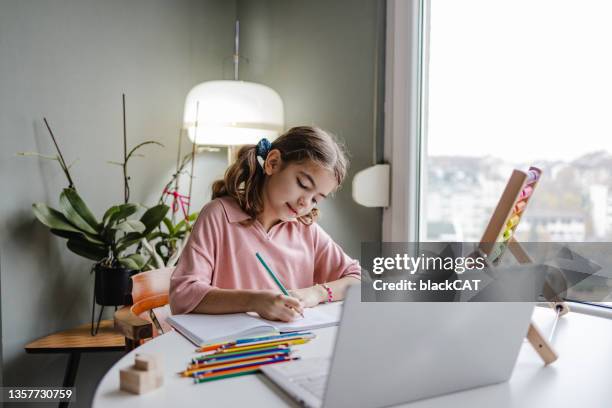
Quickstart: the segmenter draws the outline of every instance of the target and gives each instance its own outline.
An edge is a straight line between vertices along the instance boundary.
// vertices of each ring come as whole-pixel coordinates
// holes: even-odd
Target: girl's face
[[[264,165],[264,170],[267,175],[263,190],[264,204],[264,211],[267,216],[286,221],[308,214],[313,208],[330,194],[338,186],[333,172],[311,161],[283,164],[278,149],[269,152]]]

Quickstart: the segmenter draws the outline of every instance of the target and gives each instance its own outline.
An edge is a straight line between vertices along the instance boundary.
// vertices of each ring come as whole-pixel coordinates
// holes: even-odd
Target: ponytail
[[[256,145],[246,145],[239,150],[236,161],[225,171],[224,178],[214,182],[212,186],[212,199],[225,196],[229,196],[237,200],[240,206],[252,219],[249,224],[253,222],[258,214],[263,211],[263,205],[262,190],[264,178],[264,173],[257,160],[257,156]]]

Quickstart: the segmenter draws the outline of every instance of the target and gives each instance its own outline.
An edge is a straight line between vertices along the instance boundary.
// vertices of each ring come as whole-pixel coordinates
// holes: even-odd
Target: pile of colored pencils
[[[185,377],[193,377],[195,383],[200,383],[220,379],[255,373],[263,365],[286,362],[299,359],[299,357],[292,356],[291,346],[306,343],[316,336],[310,332],[300,332],[236,340],[229,342],[207,345],[200,348],[196,351],[206,353],[193,358],[187,369],[179,374]]]

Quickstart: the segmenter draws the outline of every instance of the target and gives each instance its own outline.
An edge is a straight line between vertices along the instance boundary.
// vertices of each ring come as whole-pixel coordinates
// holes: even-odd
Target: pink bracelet
[[[330,287],[325,284],[320,284],[320,286],[321,286],[326,290],[327,294],[327,300],[326,302],[328,303],[333,301],[333,293]]]

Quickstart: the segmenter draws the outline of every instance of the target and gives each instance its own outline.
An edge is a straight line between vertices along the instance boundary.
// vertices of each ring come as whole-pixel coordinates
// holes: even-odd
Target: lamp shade
[[[235,80],[216,80],[202,83],[194,87],[187,95],[184,112],[184,125],[192,142],[200,145],[225,146],[255,144],[264,136],[272,141],[282,133],[284,125],[284,112],[283,103],[277,92],[270,88],[261,84]],[[198,116],[196,129],[196,109]]]

